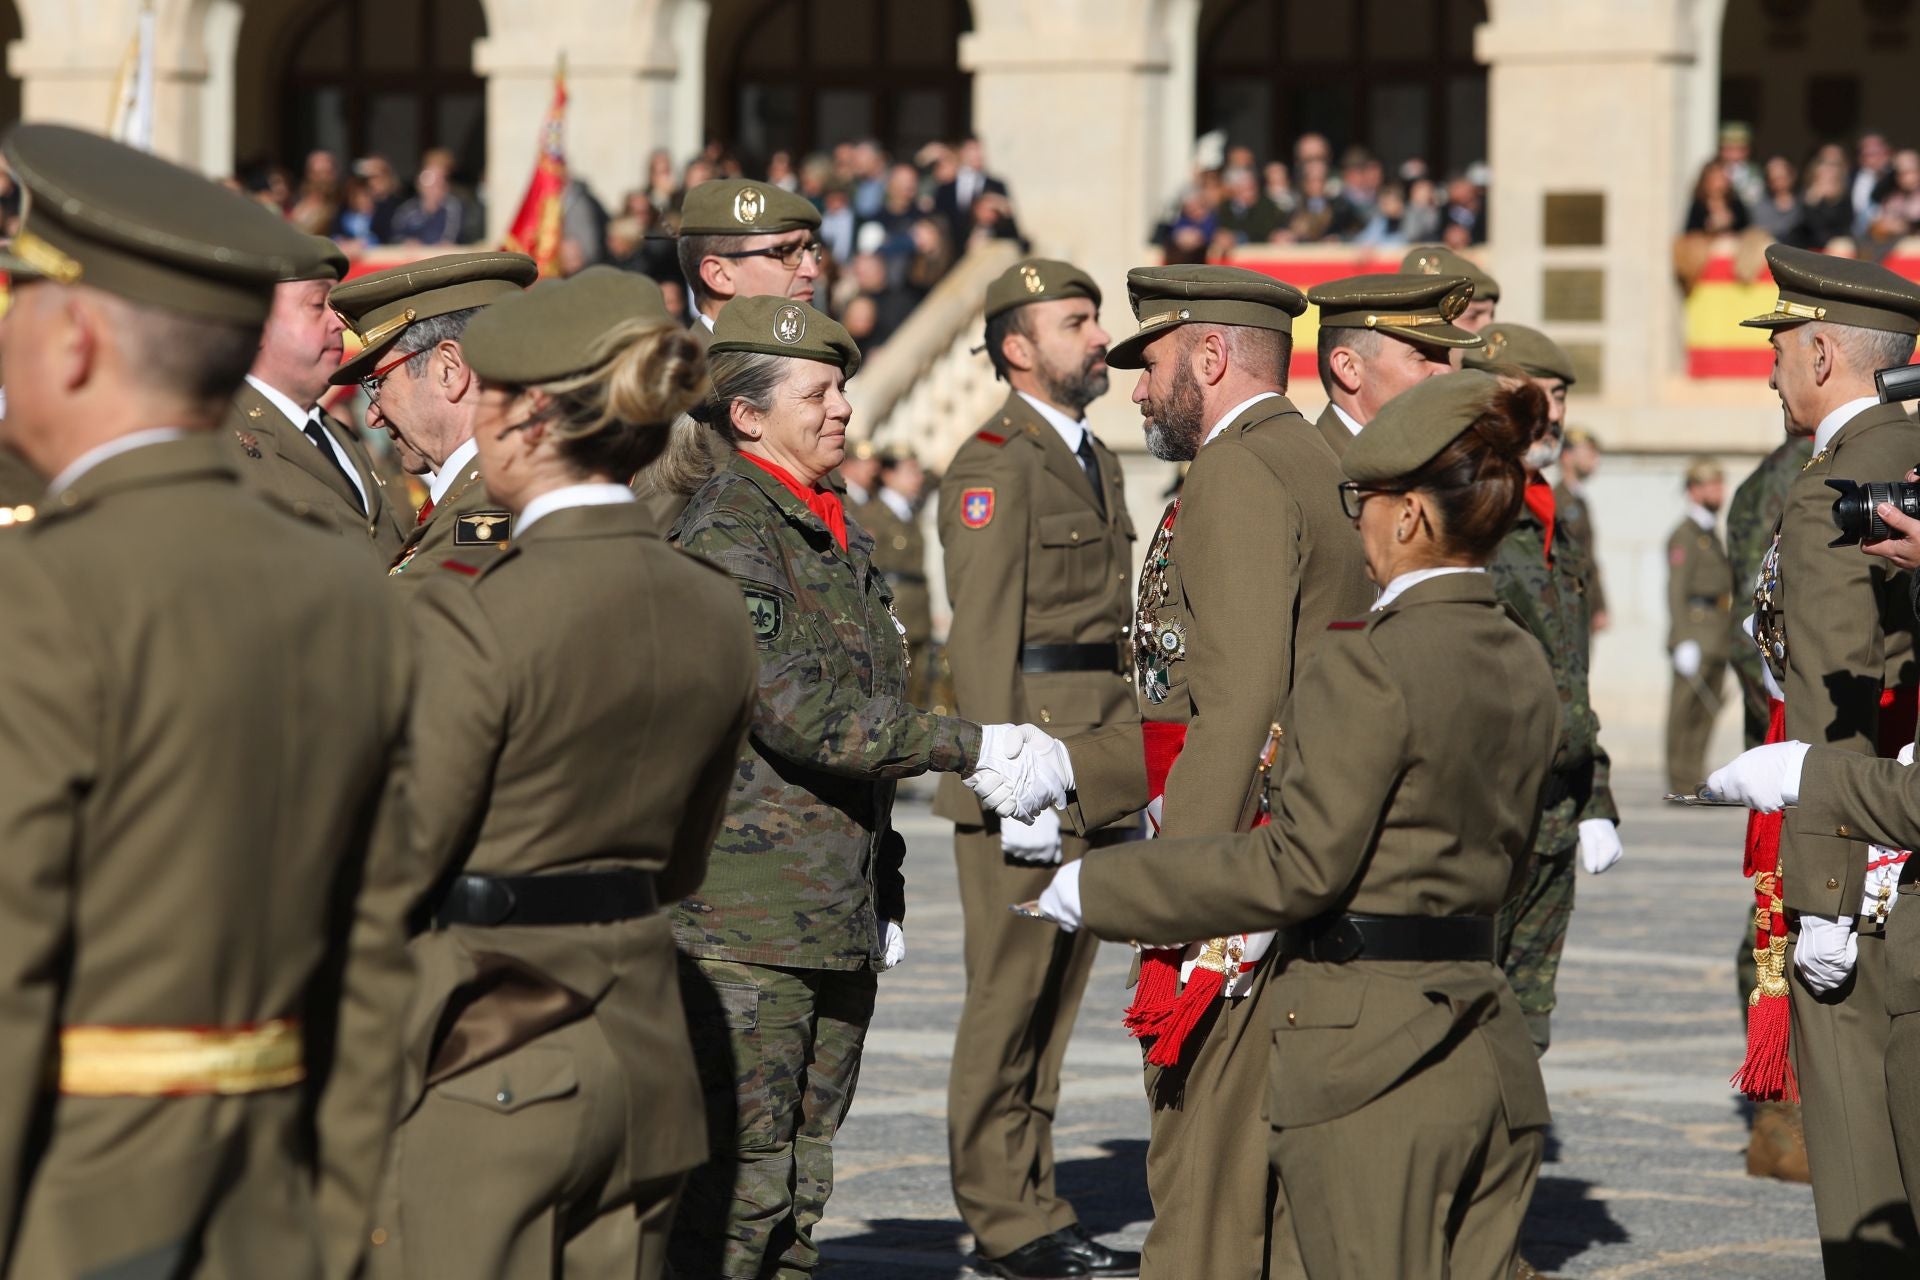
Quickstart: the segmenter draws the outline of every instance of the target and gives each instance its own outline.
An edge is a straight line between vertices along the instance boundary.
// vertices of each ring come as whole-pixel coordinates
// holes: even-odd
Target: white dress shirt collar
[[[709,333],[716,332],[716,322],[714,318],[708,315],[703,311],[698,311],[697,316],[698,322],[704,326]]]
[[[1688,503],[1687,518],[1703,531],[1712,532],[1717,528],[1717,515],[1699,503]]]
[[[50,482],[46,492],[47,498],[56,495],[70,487],[89,471],[117,456],[147,446],[184,438],[189,433],[179,428],[152,428],[135,431],[106,442],[84,453],[71,463]]]
[[[317,405],[303,411],[292,399],[268,383],[249,373],[245,381],[286,416],[295,428],[304,434],[307,423],[318,418],[320,411]],[[369,503],[365,485],[353,460],[330,431],[322,423],[321,432],[327,447],[359,495],[364,510]]]
[[[607,482],[594,482],[567,486],[546,492],[528,502],[519,515],[514,533],[515,538],[522,538],[544,516],[566,508],[632,503],[638,500],[628,486]]]
[[[911,502],[903,495],[883,485],[877,491],[877,498],[883,502],[894,515],[903,522],[912,523],[915,518]]]
[[[1216,421],[1202,442],[1202,447],[1209,443],[1250,407],[1268,398],[1278,398],[1279,392],[1266,391],[1257,394],[1241,402],[1230,409]]]
[[[437,505],[456,481],[477,458],[477,447],[471,437],[454,450],[440,469],[434,473],[428,483],[429,494],[432,501]],[[521,522],[524,528],[524,515]]]
[[[866,488],[847,480],[842,476],[840,481],[844,484],[851,506],[864,506],[873,499],[873,493]]]
[[[1078,454],[1081,442],[1087,430],[1084,419],[1077,420],[1070,418],[1061,410],[1021,390],[1018,394],[1052,426],[1072,453]]]
[[[1428,580],[1452,574],[1467,573],[1486,573],[1483,567],[1443,566],[1404,573],[1394,578],[1387,586],[1372,607],[1372,611],[1378,611],[1385,608],[1408,589]]]
[[[1860,413],[1878,404],[1877,397],[1859,397],[1838,407],[1822,419],[1814,435],[1814,450],[1816,454],[1826,451],[1834,438],[1844,426]]]
[[[1360,423],[1338,405],[1329,403],[1331,408],[1338,418],[1351,434],[1357,437],[1364,428],[1364,424]]]

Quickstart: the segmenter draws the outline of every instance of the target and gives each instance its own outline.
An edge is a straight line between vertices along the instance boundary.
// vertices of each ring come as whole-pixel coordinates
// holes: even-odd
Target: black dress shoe
[[[1138,1252],[1112,1250],[1093,1239],[1081,1224],[1076,1223],[1055,1233],[1053,1239],[1061,1243],[1071,1254],[1080,1258],[1087,1266],[1089,1275],[1099,1277],[1138,1277],[1142,1257]]]
[[[1084,1259],[1076,1252],[1066,1246],[1057,1234],[1039,1238],[1006,1255],[991,1259],[977,1254],[972,1264],[977,1272],[1010,1280],[1073,1280],[1093,1274]]]

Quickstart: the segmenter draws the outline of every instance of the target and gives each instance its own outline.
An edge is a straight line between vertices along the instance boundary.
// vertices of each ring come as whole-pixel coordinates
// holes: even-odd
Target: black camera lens
[[[1838,495],[1832,506],[1832,520],[1841,535],[1828,545],[1836,547],[1883,540],[1893,535],[1878,515],[1878,506],[1883,503],[1891,505],[1909,518],[1920,519],[1920,485],[1903,482],[1879,482],[1860,484],[1851,481],[1828,479],[1827,485],[1836,490]]]

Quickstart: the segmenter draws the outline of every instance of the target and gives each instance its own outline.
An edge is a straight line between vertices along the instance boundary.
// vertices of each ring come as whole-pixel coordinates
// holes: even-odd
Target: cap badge
[[[1416,261],[1417,268],[1421,273],[1430,274],[1440,274],[1440,261],[1432,255],[1421,255]]]
[[[806,328],[806,316],[798,304],[789,304],[776,311],[774,319],[774,336],[781,344],[791,346],[797,344],[804,336]]]
[[[1440,302],[1440,313],[1445,321],[1450,322],[1462,314],[1470,303],[1474,293],[1474,286],[1469,282],[1458,286],[1449,292]]]
[[[1023,265],[1020,269],[1023,286],[1029,294],[1037,295],[1045,291],[1046,286],[1037,269],[1030,265]]]
[[[1501,331],[1485,337],[1484,348],[1487,358],[1495,360],[1499,359],[1507,343],[1507,335]]]
[[[736,194],[733,204],[733,214],[737,222],[747,226],[757,223],[765,207],[764,198],[760,192],[751,188],[746,188]]]

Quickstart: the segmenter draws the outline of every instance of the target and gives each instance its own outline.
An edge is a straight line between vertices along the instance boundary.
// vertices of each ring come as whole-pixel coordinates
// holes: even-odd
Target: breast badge
[[[502,510],[479,512],[461,516],[455,526],[454,541],[456,545],[497,545],[506,543],[511,537],[511,517],[509,512]]]
[[[779,636],[783,622],[783,600],[773,592],[745,588],[743,592],[747,607],[748,617],[755,640],[760,643],[769,643]]]
[[[235,435],[244,453],[250,458],[259,459],[263,456],[261,451],[258,437],[250,431],[236,430]]]

